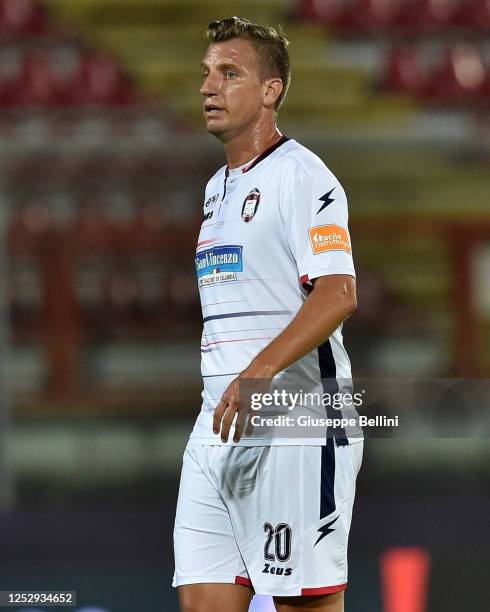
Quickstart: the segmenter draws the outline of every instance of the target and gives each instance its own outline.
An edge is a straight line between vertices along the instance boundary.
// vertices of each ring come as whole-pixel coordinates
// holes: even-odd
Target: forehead
[[[232,63],[238,66],[249,67],[255,67],[259,64],[256,50],[253,44],[250,40],[242,38],[234,38],[226,41],[213,42],[208,46],[203,59],[203,63],[210,65],[224,63]]]

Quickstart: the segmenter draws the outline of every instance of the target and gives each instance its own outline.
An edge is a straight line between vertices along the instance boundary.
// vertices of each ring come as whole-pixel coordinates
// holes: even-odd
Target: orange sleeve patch
[[[317,254],[329,251],[334,251],[341,250],[351,254],[351,249],[348,234],[346,229],[336,225],[325,225],[321,226],[313,227],[309,229],[309,237],[313,253]]]

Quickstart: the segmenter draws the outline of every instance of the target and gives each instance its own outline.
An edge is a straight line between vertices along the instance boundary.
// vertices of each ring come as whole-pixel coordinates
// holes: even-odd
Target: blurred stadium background
[[[224,161],[221,149],[204,131],[200,120],[199,62],[206,46],[203,33],[209,21],[236,14],[271,25],[282,24],[292,42],[293,82],[278,123],[283,131],[316,151],[340,178],[348,193],[358,276],[359,310],[344,329],[356,376],[490,377],[490,1],[475,0],[0,0],[0,407],[0,589],[77,589],[80,609],[113,612],[177,611],[176,595],[169,585],[173,568],[171,535],[182,450],[200,404],[199,345],[201,318],[193,269],[193,249],[200,221],[204,183]],[[353,526],[347,610],[369,612],[423,612],[480,611],[489,605],[484,575],[490,561],[488,439],[442,439],[372,440],[367,444]]]

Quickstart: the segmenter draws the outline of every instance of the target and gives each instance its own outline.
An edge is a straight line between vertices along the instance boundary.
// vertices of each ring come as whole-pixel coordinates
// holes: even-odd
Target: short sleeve
[[[311,171],[300,168],[288,172],[285,178],[281,195],[281,211],[288,243],[298,268],[298,274],[302,284],[307,287],[309,281],[324,275],[345,274],[355,277],[351,243],[348,225],[348,211],[346,195],[341,185],[332,173],[325,166],[318,163]]]

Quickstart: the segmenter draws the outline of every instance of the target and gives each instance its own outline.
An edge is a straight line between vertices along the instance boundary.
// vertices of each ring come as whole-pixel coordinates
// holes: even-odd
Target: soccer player
[[[290,81],[288,41],[282,33],[235,16],[211,23],[207,31],[209,44],[201,65],[203,109],[207,131],[222,142],[228,163],[209,180],[205,194],[202,225],[196,252],[196,268],[203,313],[202,372],[204,383],[202,408],[185,450],[174,532],[175,558],[174,586],[178,587],[182,612],[246,612],[254,592],[272,596],[278,612],[310,610],[342,612],[347,578],[347,548],[356,480],[362,457],[362,440],[349,438],[342,430],[333,435],[278,436],[268,429],[259,436],[244,432],[244,406],[238,401],[240,385],[260,378],[292,383],[295,388],[309,389],[326,383],[330,389],[351,376],[350,363],[342,343],[341,324],[356,308],[355,276],[350,245],[346,196],[340,184],[321,160],[308,149],[281,134],[276,125],[277,110],[284,101]]]

